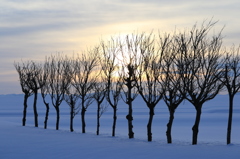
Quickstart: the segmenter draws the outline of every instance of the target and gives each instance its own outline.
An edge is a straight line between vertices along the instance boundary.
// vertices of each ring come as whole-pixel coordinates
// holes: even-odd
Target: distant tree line
[[[34,94],[34,102],[33,106],[35,127],[38,127],[38,119],[37,106],[38,94],[41,94],[42,99],[46,107],[46,112],[44,124],[44,128],[47,129],[50,102],[55,109],[56,113],[56,130],[59,130],[60,106],[64,100],[70,106],[70,131],[74,131],[73,126],[73,120],[76,114],[81,113],[82,129],[82,133],[86,133],[85,113],[90,105],[96,100],[97,106],[97,135],[99,134],[100,120],[101,115],[106,111],[107,105],[110,105],[113,110],[112,136],[115,136],[115,132],[117,121],[117,111],[118,103],[121,99],[128,105],[128,112],[126,116],[128,123],[128,134],[129,138],[134,138],[133,125],[133,102],[138,95],[141,96],[146,105],[149,109],[149,117],[147,127],[147,133],[148,141],[152,141],[152,123],[155,112],[154,110],[159,101],[163,100],[168,108],[169,112],[169,120],[166,133],[168,143],[172,143],[172,139],[171,132],[174,119],[174,113],[183,100],[187,100],[193,105],[196,111],[196,115],[195,122],[192,128],[192,145],[197,144],[198,133],[202,107],[205,102],[211,100],[222,90],[227,90],[229,97],[229,115],[227,129],[227,144],[231,144],[231,129],[234,97],[239,90],[240,86],[240,63],[239,48],[233,47],[227,49],[222,47],[222,30],[212,35],[208,35],[216,23],[211,21],[207,23],[205,22],[199,27],[195,25],[189,30],[174,32],[173,34],[159,33],[156,35],[152,33],[131,34],[124,37],[113,37],[108,41],[101,41],[99,45],[80,54],[70,56],[57,54],[46,57],[45,61],[41,63],[30,61],[15,62],[14,65],[19,75],[20,84],[24,95],[24,103],[22,123],[24,127],[26,123],[27,103],[28,97]],[[51,101],[47,101],[46,97],[50,97]],[[80,99],[80,105],[76,104]],[[108,104],[104,103],[105,99]]]

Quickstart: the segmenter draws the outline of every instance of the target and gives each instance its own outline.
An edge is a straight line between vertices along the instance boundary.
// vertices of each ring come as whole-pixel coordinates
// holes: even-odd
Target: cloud
[[[212,18],[219,21],[216,26],[216,32],[226,24],[223,34],[226,38],[228,44],[239,43],[239,34],[240,22],[239,18],[240,10],[239,8],[240,4],[239,0],[211,0],[213,1],[205,0],[200,1],[184,0],[99,0],[41,0],[0,0],[0,53],[1,57],[0,62],[0,76],[5,78],[0,78],[0,86],[3,81],[5,86],[8,80],[17,81],[17,76],[13,75],[15,71],[13,66],[13,62],[18,60],[25,59],[41,60],[47,55],[57,52],[71,53],[75,52],[79,52],[98,43],[101,38],[106,39],[116,35],[136,32],[158,30],[162,32],[173,32],[175,28],[182,30],[192,27],[196,22],[200,23],[204,20]],[[0,94],[2,93],[0,88]]]
[[[224,5],[212,3],[210,2],[206,3],[184,0],[186,1],[160,1],[152,0],[148,1],[144,0],[136,1],[131,0],[117,1],[99,1],[95,0],[83,1],[72,1],[74,0],[66,1],[43,1],[39,0],[35,1],[28,1],[26,0],[20,3],[17,1],[5,1],[0,9],[6,9],[2,11],[3,15],[2,22],[0,25],[0,36],[12,36],[22,34],[34,34],[46,31],[48,32],[57,30],[68,31],[79,29],[96,28],[103,26],[111,26],[117,24],[137,23],[147,21],[162,21],[162,23],[170,23],[167,25],[176,25],[181,27],[182,23],[192,24],[198,21],[215,16],[219,20],[218,15]],[[159,26],[153,26],[157,28]]]
[[[63,23],[62,25],[56,24],[39,24],[37,25],[32,25],[11,27],[0,27],[0,36],[17,36],[23,34],[29,34],[38,32],[42,32],[47,30],[50,31],[54,31],[56,29],[63,29],[64,27]]]

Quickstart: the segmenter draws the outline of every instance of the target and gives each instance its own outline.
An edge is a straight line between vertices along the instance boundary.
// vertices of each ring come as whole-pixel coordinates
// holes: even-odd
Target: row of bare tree
[[[81,54],[71,56],[71,57],[58,54],[47,57],[43,63],[37,63],[33,61],[24,61],[21,63],[15,63],[15,67],[18,73],[22,90],[25,94],[24,99],[24,106],[22,124],[25,127],[27,108],[27,101],[28,97],[34,94],[34,102],[33,107],[35,119],[35,126],[38,127],[37,99],[39,91],[46,106],[46,115],[43,128],[47,128],[48,115],[49,111],[49,102],[45,97],[50,96],[51,102],[55,109],[57,114],[56,123],[56,130],[59,130],[60,106],[64,99],[70,107],[70,130],[73,131],[73,118],[81,110],[82,128],[82,133],[85,133],[85,113],[94,100],[97,102],[97,134],[99,134],[100,121],[99,120],[106,107],[103,101],[106,100],[113,110],[113,115],[112,136],[115,136],[115,131],[117,119],[117,108],[119,100],[123,100],[128,106],[128,113],[126,116],[128,123],[128,132],[129,138],[134,138],[133,126],[132,103],[137,96],[140,95],[149,109],[149,120],[147,126],[147,131],[148,141],[152,141],[152,123],[154,115],[154,109],[160,100],[164,100],[169,110],[169,120],[166,133],[168,143],[172,143],[171,130],[175,111],[179,105],[184,100],[188,100],[194,107],[196,111],[196,118],[193,126],[192,145],[197,144],[197,139],[202,107],[205,102],[211,100],[222,90],[227,90],[229,97],[229,116],[227,130],[227,144],[231,143],[231,132],[233,105],[233,98],[240,88],[240,62],[239,49],[234,47],[229,50],[222,48],[222,39],[221,32],[209,36],[209,33],[216,23],[211,21],[208,23],[204,23],[198,28],[196,24],[189,31],[177,32],[173,34],[158,34],[157,36],[152,33],[148,34],[147,33],[127,35],[123,38],[120,36],[107,41],[101,41],[99,45]],[[79,99],[80,105],[76,104]]]

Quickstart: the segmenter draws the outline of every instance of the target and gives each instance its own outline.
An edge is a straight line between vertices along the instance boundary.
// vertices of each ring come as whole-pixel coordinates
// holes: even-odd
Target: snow
[[[155,109],[155,114],[153,124],[153,142],[147,142],[146,127],[148,119],[148,109],[145,105],[140,96],[134,102],[134,109],[133,120],[135,139],[128,139],[127,130],[127,121],[125,117],[127,113],[127,106],[122,102],[119,103],[116,133],[116,137],[111,137],[112,117],[112,109],[110,106],[107,112],[102,115],[101,120],[100,135],[96,136],[96,103],[89,107],[86,113],[86,134],[81,134],[81,124],[80,113],[74,118],[74,132],[69,132],[69,108],[66,103],[61,104],[60,130],[55,130],[55,111],[52,106],[50,110],[48,129],[43,129],[43,124],[45,112],[45,108],[40,96],[38,100],[39,128],[34,128],[32,105],[34,97],[30,97],[28,104],[27,122],[25,127],[21,126],[23,104],[23,94],[10,94],[8,95],[0,95],[0,159],[21,159],[25,158],[38,159],[48,159],[56,158],[60,159],[69,158],[73,159],[77,158],[94,159],[113,159],[131,158],[142,159],[149,158],[153,159],[162,158],[166,159],[183,158],[205,159],[208,158],[224,159],[228,158],[235,159],[239,158],[240,154],[240,104],[239,106],[240,95],[235,96],[232,132],[232,144],[226,146],[226,133],[228,114],[228,95],[219,95],[214,99],[204,104],[202,114],[198,139],[198,145],[191,145],[192,132],[191,128],[195,119],[195,111],[192,105],[186,101],[176,110],[172,131],[173,143],[167,145],[165,132],[168,119],[168,111],[162,100]]]

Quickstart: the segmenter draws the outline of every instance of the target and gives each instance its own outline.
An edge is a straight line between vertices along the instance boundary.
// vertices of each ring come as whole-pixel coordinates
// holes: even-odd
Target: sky
[[[112,36],[124,35],[133,33],[157,31],[171,33],[176,29],[179,30],[190,29],[195,23],[200,24],[205,20],[219,21],[214,27],[214,31],[218,32],[224,27],[223,34],[224,38],[223,46],[229,46],[234,45],[238,46],[240,43],[240,0],[194,0],[119,0],[47,0],[0,0],[0,94],[17,94],[22,93],[17,73],[14,67],[14,62],[19,62],[26,60],[42,61],[47,56],[52,54],[59,53],[70,54],[77,53],[97,45],[101,39],[107,40]]]

